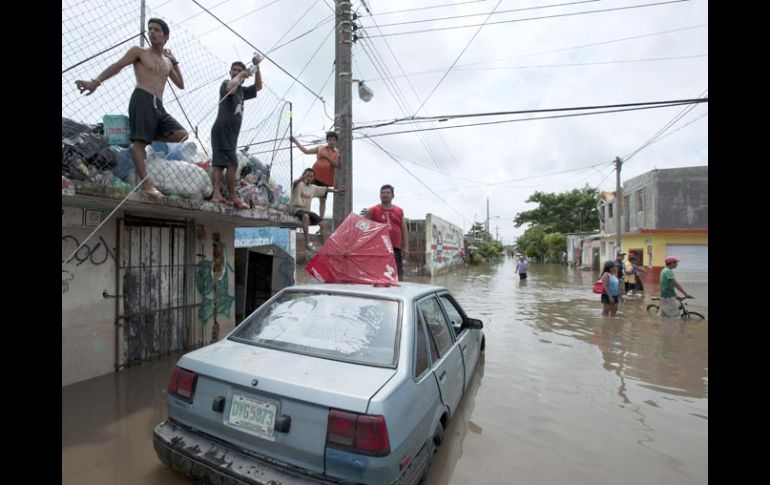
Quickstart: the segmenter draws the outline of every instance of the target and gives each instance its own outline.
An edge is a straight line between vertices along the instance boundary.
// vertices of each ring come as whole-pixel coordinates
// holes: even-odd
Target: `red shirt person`
[[[368,209],[365,215],[371,220],[389,225],[390,238],[394,249],[394,254],[397,266],[399,280],[403,280],[403,268],[402,251],[407,253],[409,252],[408,239],[408,231],[405,223],[403,210],[399,207],[391,203],[394,196],[394,190],[393,186],[386,184],[381,187],[380,192],[381,204],[376,205]]]

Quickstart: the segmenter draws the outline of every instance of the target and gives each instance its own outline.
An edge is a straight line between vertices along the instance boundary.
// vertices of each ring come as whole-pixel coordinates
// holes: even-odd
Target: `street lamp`
[[[372,90],[368,86],[364,84],[364,81],[360,80],[353,79],[352,81],[358,83],[358,90],[359,98],[365,102],[369,102],[373,98],[374,94]]]

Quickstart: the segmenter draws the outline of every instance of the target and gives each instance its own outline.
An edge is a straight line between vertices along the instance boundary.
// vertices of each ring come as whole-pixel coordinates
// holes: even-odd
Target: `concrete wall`
[[[708,167],[691,167],[689,168],[659,170],[655,193],[656,229],[708,228]]]
[[[426,231],[425,240],[426,265],[425,269],[426,273],[432,274],[439,274],[447,271],[454,266],[464,264],[460,253],[464,243],[462,229],[432,214],[426,214],[425,227]]]
[[[116,332],[116,299],[103,294],[105,289],[109,295],[123,294],[122,284],[116,289],[117,258],[123,252],[116,249],[116,233],[117,219],[125,214],[119,210],[82,247],[71,262],[62,265],[62,386],[113,372],[117,360],[124,361],[126,349],[122,330]],[[192,288],[188,289],[188,303],[202,303],[202,310],[193,311],[191,335],[194,346],[210,344],[214,338],[221,338],[235,326],[234,299],[234,225],[226,222],[206,222],[194,225],[192,246]],[[89,211],[72,207],[62,207],[62,258],[63,262],[95,229],[84,224],[98,225],[99,219],[88,220],[89,216],[106,217],[107,212]],[[121,298],[118,311],[123,314],[125,310]],[[116,333],[120,339],[116,353]]]
[[[622,233],[640,229],[702,229],[708,227],[708,166],[653,170],[624,182],[621,197],[612,204],[613,216],[609,217],[609,204],[604,204],[605,220],[602,228],[604,233],[611,234],[616,233],[616,222],[621,204],[624,211],[628,211],[628,225],[624,214],[621,226]],[[624,205],[624,197],[628,197],[628,208]],[[641,190],[641,202],[637,195]]]
[[[115,293],[116,252],[115,247],[116,225],[114,217],[88,240],[71,261],[62,265],[62,386],[114,371],[115,357],[115,299],[102,296],[105,289],[110,295]],[[62,232],[62,261],[68,258],[75,250],[93,231],[94,227],[84,227],[82,220],[85,213],[84,209],[63,207]]]

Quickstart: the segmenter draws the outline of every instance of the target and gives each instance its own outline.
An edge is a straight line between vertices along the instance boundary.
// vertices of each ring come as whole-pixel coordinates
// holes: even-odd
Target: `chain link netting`
[[[139,182],[134,170],[128,138],[128,103],[137,81],[130,66],[104,82],[88,97],[76,89],[75,80],[92,80],[134,46],[139,45],[146,25],[140,26],[141,1],[115,0],[84,1],[67,0],[62,3],[62,176],[68,179],[129,189]],[[229,78],[231,60],[225,61],[216,57],[194,36],[148,8],[145,18],[159,17],[169,24],[170,35],[166,46],[178,61],[185,87],[182,91],[168,81],[163,96],[163,105],[166,111],[188,131],[190,137],[183,143],[154,142],[147,149],[147,167],[150,181],[163,192],[195,200],[208,199],[211,195],[211,128],[217,116],[220,84]],[[238,152],[238,177],[237,192],[251,207],[286,204],[290,194],[292,172],[289,145],[291,109],[289,104],[265,84],[255,99],[244,101],[243,119],[238,146],[255,144]],[[226,195],[226,185],[222,183],[222,194]],[[251,76],[243,86],[254,82]],[[241,59],[249,66],[251,59]]]

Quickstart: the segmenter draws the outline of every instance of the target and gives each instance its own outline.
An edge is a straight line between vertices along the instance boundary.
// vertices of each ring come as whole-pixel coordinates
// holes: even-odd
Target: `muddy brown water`
[[[466,268],[435,278],[409,276],[409,280],[437,284],[451,290],[470,316],[483,319],[487,343],[485,355],[435,457],[427,484],[645,484],[704,484],[708,482],[708,322],[685,322],[651,317],[645,312],[646,301],[626,301],[615,319],[602,317],[599,297],[590,292],[597,275],[556,265],[530,265],[528,280],[520,282],[514,272],[512,259],[505,259],[496,264]],[[165,417],[165,388],[176,358],[171,358],[62,388],[62,481],[66,484],[186,484],[191,482],[159,463],[152,446],[152,428]],[[689,308],[708,314],[707,284],[682,283],[695,297]]]

